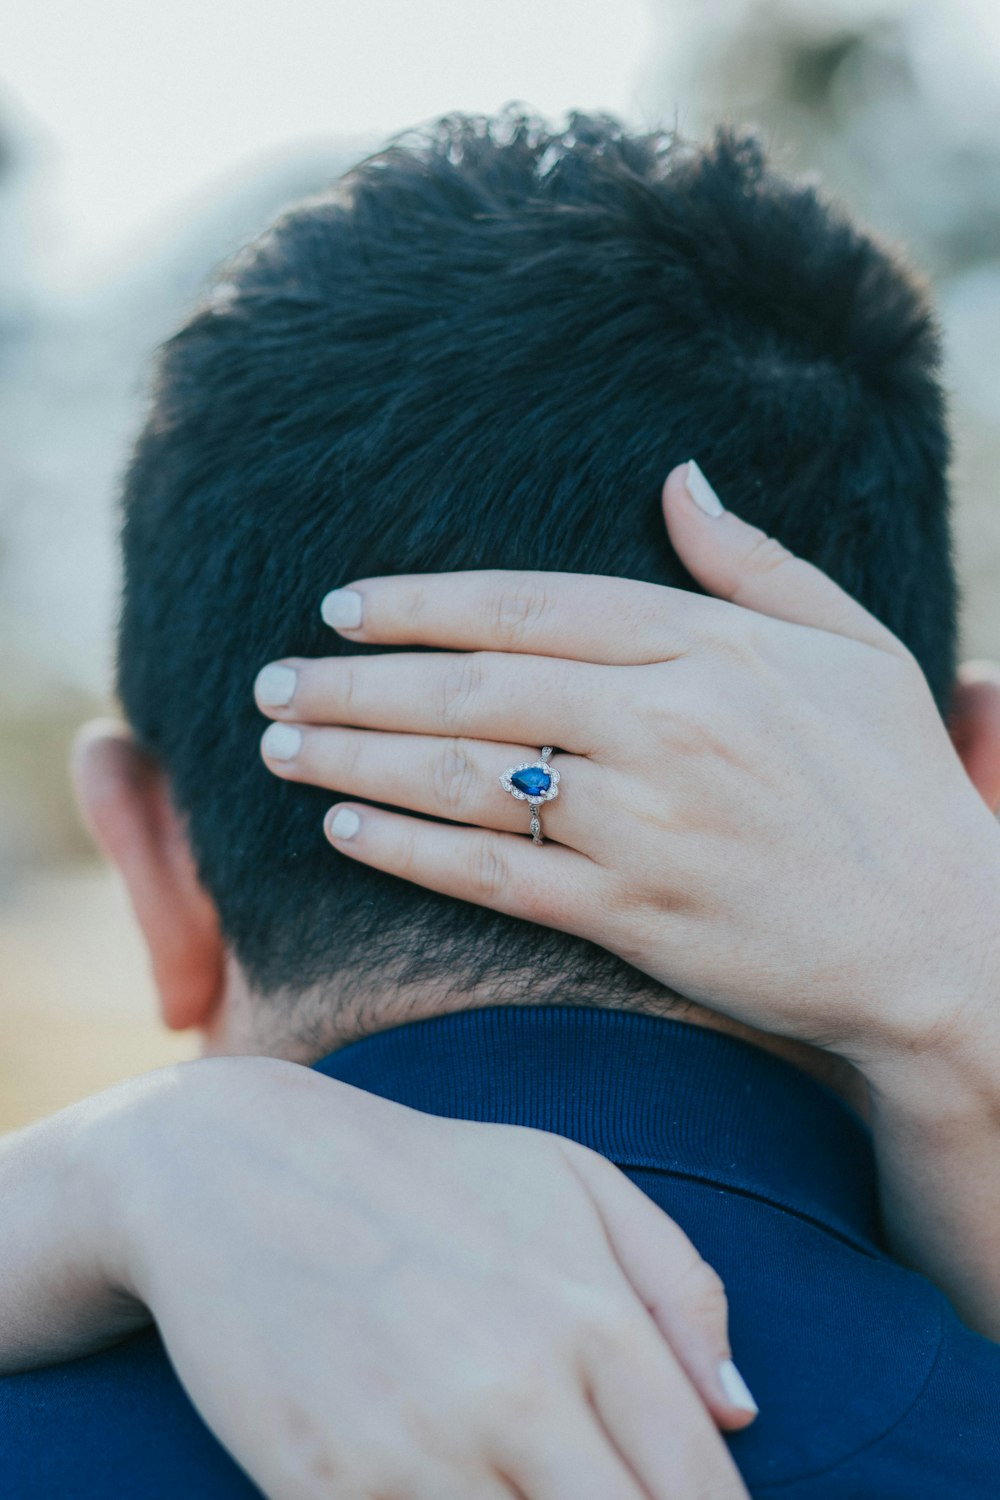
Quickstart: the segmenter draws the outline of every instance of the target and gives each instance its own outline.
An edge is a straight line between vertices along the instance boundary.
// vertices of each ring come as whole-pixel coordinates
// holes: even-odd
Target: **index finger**
[[[358,581],[325,596],[321,608],[325,622],[348,639],[396,645],[417,644],[445,648],[547,655],[605,665],[643,664],[676,658],[733,610],[733,606],[678,589],[604,575],[488,570],[437,574],[400,575]]]

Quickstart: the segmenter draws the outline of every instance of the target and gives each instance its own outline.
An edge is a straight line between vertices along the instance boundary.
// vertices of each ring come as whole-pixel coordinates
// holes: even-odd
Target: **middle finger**
[[[288,660],[268,665],[256,679],[257,705],[270,716],[281,720],[437,735],[445,734],[532,745],[557,744],[576,753],[587,754],[608,737],[608,727],[617,719],[610,702],[615,694],[615,668],[553,658],[483,652],[453,653],[395,653],[381,655]]]

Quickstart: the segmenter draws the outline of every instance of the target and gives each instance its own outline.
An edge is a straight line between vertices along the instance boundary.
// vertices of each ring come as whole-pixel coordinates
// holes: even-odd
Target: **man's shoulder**
[[[96,1355],[0,1379],[0,1494],[7,1500],[97,1500],[119,1495],[142,1495],[144,1500],[177,1500],[178,1495],[211,1495],[214,1500],[259,1500],[259,1493],[203,1424],[178,1381],[157,1335],[148,1331]]]
[[[1000,1346],[965,1327],[943,1295],[927,1279],[899,1264],[879,1247],[781,1204],[709,1182],[632,1170],[629,1175],[682,1226],[727,1286],[734,1354],[761,1408],[759,1420],[732,1438],[732,1450],[752,1494],[762,1500],[896,1500],[991,1500],[1000,1493]]]

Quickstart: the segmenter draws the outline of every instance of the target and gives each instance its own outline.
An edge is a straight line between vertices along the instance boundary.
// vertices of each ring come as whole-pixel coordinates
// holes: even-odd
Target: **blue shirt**
[[[683,1227],[727,1284],[734,1355],[762,1409],[757,1422],[730,1442],[754,1500],[990,1500],[1000,1496],[1000,1346],[969,1332],[930,1283],[891,1260],[880,1238],[871,1144],[857,1117],[820,1085],[756,1047],[678,1022],[603,1010],[544,1007],[486,1009],[405,1025],[350,1045],[318,1064],[322,1073],[440,1116],[528,1125],[558,1132],[607,1155]],[[203,1497],[246,1500],[258,1492],[210,1435],[185,1397],[154,1334],[143,1334],[99,1355],[0,1380],[0,1495],[5,1500],[98,1500],[125,1495],[151,1500]]]

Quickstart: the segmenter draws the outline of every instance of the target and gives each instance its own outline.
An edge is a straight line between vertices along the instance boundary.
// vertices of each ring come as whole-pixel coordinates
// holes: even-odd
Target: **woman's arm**
[[[452,821],[417,820],[361,804],[339,805],[326,820],[327,833],[340,852],[443,892],[588,937],[687,997],[755,1028],[822,1048],[856,1065],[871,1086],[886,1224],[899,1253],[933,1277],[977,1327],[1000,1338],[1000,868],[1000,829],[963,768],[920,671],[901,643],[827,577],[721,508],[700,473],[678,469],[665,487],[665,513],[672,542],[692,574],[719,599],[612,578],[498,573],[375,579],[356,583],[351,640],[442,648],[438,652],[283,662],[295,673],[293,694],[280,708],[257,699],[265,713],[302,730],[297,754],[279,760],[262,750],[274,773]],[[498,773],[534,755],[541,743],[558,744],[559,796],[541,809],[548,845],[540,850],[527,839],[527,808],[498,789]]]
[[[113,1199],[109,1202],[101,1164],[108,1154],[104,1141],[114,1141],[116,1118],[123,1132],[138,1112],[144,1084],[124,1085],[0,1140],[0,1375],[81,1355],[110,1344],[149,1323],[149,1312],[128,1292],[122,1271],[120,1211]]]
[[[899,1258],[924,1272],[948,1293],[968,1324],[1000,1341],[1000,1168],[1000,1045],[996,1033],[1000,1012],[1000,982],[995,971],[982,993],[970,984],[968,1011],[961,1017],[944,1011],[939,1035],[917,1040],[910,1051],[901,1050],[873,1057],[867,1066],[883,1218],[890,1241]],[[964,953],[954,941],[950,950],[958,969]]]
[[[527,1129],[441,1120],[389,1103],[285,1061],[238,1057],[185,1064],[124,1084],[0,1143],[0,1372],[81,1354],[133,1331],[154,1314],[175,1367],[206,1421],[268,1496],[327,1496],[330,1464],[358,1497],[421,1492],[439,1497],[613,1500],[747,1496],[716,1426],[744,1427],[754,1414],[729,1358],[724,1290],[679,1229],[604,1158],[559,1137]]]

